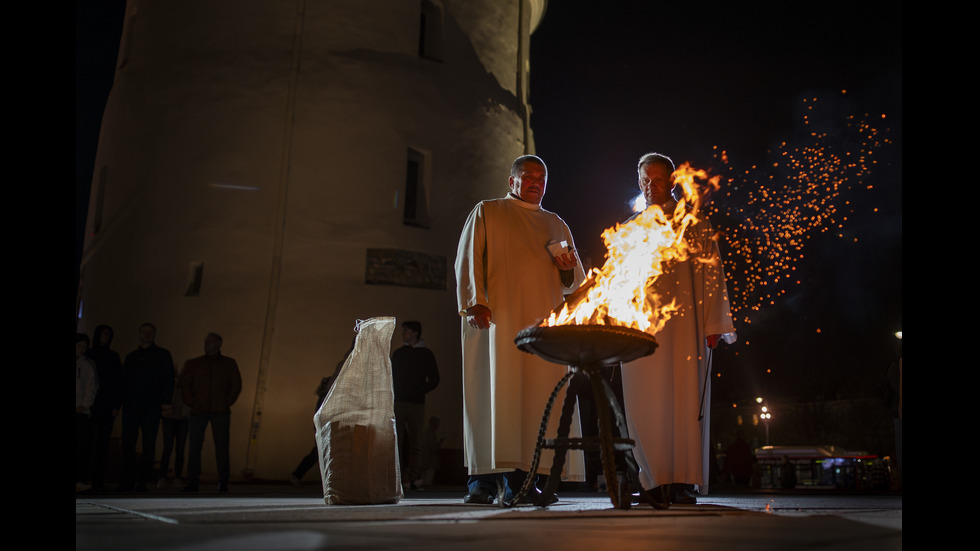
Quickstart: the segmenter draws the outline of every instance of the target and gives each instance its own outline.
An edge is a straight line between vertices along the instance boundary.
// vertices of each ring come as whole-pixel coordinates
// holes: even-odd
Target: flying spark
[[[728,175],[720,196],[706,208],[719,235],[733,315],[750,324],[750,313],[773,304],[791,288],[803,284],[795,272],[803,259],[807,242],[817,234],[832,232],[843,239],[845,226],[854,210],[853,201],[855,193],[872,191],[874,186],[864,183],[875,164],[875,152],[890,143],[886,135],[889,130],[873,125],[871,115],[848,116],[837,130],[818,130],[813,115],[818,98],[804,99],[806,114],[802,117],[806,134],[795,142],[785,141],[769,153],[765,163],[741,170],[729,164],[727,151],[716,152],[714,157],[728,166]],[[879,123],[886,117],[880,114]]]

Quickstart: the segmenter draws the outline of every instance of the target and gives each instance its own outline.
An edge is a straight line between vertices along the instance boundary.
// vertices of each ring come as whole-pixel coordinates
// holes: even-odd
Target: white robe
[[[702,494],[706,494],[709,477],[710,377],[708,373],[706,335],[721,334],[727,342],[734,342],[735,338],[726,285],[716,242],[711,239],[713,231],[705,219],[687,230],[686,237],[692,251],[690,260],[670,266],[655,284],[657,292],[665,297],[664,302],[676,297],[680,309],[655,336],[659,346],[653,354],[623,365],[624,406],[630,436],[636,443],[633,452],[640,470],[640,481],[645,490],[671,483],[696,484]],[[714,260],[713,264],[699,262],[695,257]]]
[[[559,271],[546,247],[550,240],[565,241],[574,250],[574,244],[570,230],[561,218],[546,210],[508,195],[504,198],[480,202],[471,212],[461,234],[455,263],[459,313],[462,317],[464,444],[465,461],[470,475],[521,469],[530,471],[543,411],[551,392],[566,372],[566,368],[517,349],[514,340],[518,332],[548,316],[552,309],[563,302],[564,294],[577,288],[585,279],[580,261],[576,267],[574,283],[567,288],[562,285]],[[478,303],[491,310],[491,327],[483,330],[470,327],[466,321],[466,310]],[[554,436],[564,393],[557,398],[550,420],[548,437]],[[543,449],[537,471],[545,474],[552,464],[553,452]],[[569,478],[580,479],[580,462],[572,458]]]

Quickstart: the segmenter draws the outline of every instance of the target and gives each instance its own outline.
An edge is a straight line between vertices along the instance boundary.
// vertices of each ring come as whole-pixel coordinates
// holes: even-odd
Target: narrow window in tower
[[[203,269],[203,262],[199,261],[194,261],[189,264],[188,278],[184,296],[193,297],[199,296],[202,281]]]
[[[428,203],[425,183],[427,179],[427,170],[426,155],[416,150],[409,148],[407,158],[404,201],[403,224],[429,228]]]
[[[419,56],[438,61],[442,61],[443,45],[443,9],[441,3],[431,0],[422,0],[421,5],[419,36]]]

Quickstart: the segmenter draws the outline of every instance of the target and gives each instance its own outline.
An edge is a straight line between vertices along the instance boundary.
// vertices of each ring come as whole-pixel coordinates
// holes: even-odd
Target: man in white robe
[[[722,340],[730,343],[735,341],[734,329],[720,257],[710,224],[704,219],[686,230],[685,238],[690,248],[689,260],[669,265],[655,283],[656,292],[664,297],[663,304],[675,298],[680,309],[655,336],[659,346],[654,354],[623,365],[624,406],[630,437],[636,441],[633,453],[639,468],[640,483],[653,499],[660,501],[667,499],[674,503],[696,503],[695,488],[701,494],[706,494],[709,480],[710,367],[708,361],[712,349]],[[638,165],[639,186],[648,205],[660,205],[670,214],[676,204],[671,195],[674,166],[669,157],[651,152],[641,158]]]
[[[497,496],[497,478],[503,473],[506,501],[517,491],[531,467],[543,411],[552,390],[566,372],[566,368],[518,350],[514,341],[519,331],[540,321],[585,279],[569,228],[559,216],[540,207],[547,186],[547,169],[542,159],[531,155],[519,157],[512,166],[509,180],[510,192],[504,198],[482,201],[472,210],[461,233],[455,265],[459,313],[462,317],[464,455],[470,478],[465,503],[492,503]],[[554,454],[548,449],[541,456],[537,471],[546,474]],[[557,418],[548,428],[555,431]]]

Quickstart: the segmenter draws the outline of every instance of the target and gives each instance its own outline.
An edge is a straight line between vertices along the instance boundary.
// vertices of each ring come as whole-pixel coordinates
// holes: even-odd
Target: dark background
[[[764,217],[772,223],[781,204],[763,210],[750,202],[750,191],[777,196],[798,183],[792,171],[770,165],[807,145],[829,154],[872,157],[864,175],[853,169],[835,192],[812,192],[801,202],[831,217],[808,227],[789,279],[765,275],[779,260],[750,269],[730,261],[736,283],[757,277],[775,299],[764,302],[731,289],[739,341],[716,352],[713,399],[744,404],[761,395],[769,401],[881,398],[886,391],[885,372],[902,351],[893,333],[901,329],[902,257],[902,24],[901,3],[833,0],[828,2],[549,2],[546,15],[532,37],[530,90],[537,152],[549,165],[549,189],[543,204],[563,217],[573,230],[580,252],[598,267],[603,261],[602,230],[629,216],[628,202],[636,193],[636,162],[641,155],[652,150],[723,176],[721,191],[713,195],[713,225],[731,235]],[[869,120],[882,138],[867,145],[854,120]],[[809,179],[819,179],[828,165],[816,163],[805,168]],[[723,254],[744,252],[721,240]]]
[[[581,255],[595,265],[603,263],[602,230],[625,218],[636,189],[636,159],[653,150],[724,176],[721,191],[713,196],[714,225],[731,236],[763,216],[749,198],[761,189],[774,196],[795,184],[785,171],[772,169],[773,160],[806,144],[837,154],[874,157],[870,172],[853,176],[822,203],[815,195],[805,200],[835,215],[809,230],[791,278],[764,282],[776,298],[771,304],[733,292],[739,341],[716,352],[714,400],[744,403],[762,394],[770,401],[881,397],[885,372],[902,351],[893,331],[901,330],[902,302],[902,3],[873,0],[803,2],[661,2],[552,0],[531,42],[531,105],[537,152],[549,164],[549,189],[543,205],[561,215],[573,229]],[[79,264],[85,213],[101,116],[111,83],[125,5],[123,0],[77,1],[76,6],[76,270]],[[844,124],[850,116],[871,121],[884,141],[862,146],[860,133]],[[765,277],[765,265],[746,271],[733,260],[733,283]],[[722,240],[723,254],[743,252]],[[806,169],[819,178],[820,165]]]

